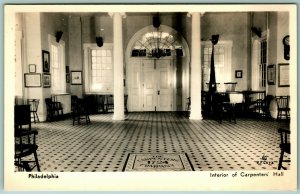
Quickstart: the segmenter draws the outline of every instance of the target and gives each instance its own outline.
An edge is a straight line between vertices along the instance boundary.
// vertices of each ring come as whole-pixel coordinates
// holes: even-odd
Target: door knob
[[[158,95],[160,95],[160,91],[158,89],[157,94]]]

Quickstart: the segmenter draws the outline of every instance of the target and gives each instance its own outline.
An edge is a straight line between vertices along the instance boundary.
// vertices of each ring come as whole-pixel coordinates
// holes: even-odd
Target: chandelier
[[[177,55],[182,56],[182,47],[177,40],[177,36],[173,35],[175,34],[171,32],[161,31],[160,20],[158,13],[157,15],[153,17],[153,27],[154,27],[153,31],[148,32],[142,36],[142,38],[136,42],[132,51],[132,56],[135,57],[146,57],[160,59],[160,58],[169,56],[173,55]]]

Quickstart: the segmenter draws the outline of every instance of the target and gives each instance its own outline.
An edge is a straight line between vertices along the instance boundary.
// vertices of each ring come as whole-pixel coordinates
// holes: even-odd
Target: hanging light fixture
[[[159,13],[158,13],[153,16],[152,21],[152,25],[154,30],[146,33],[140,38],[142,39],[137,40],[133,47],[132,52],[132,56],[135,57],[146,57],[159,59],[162,57],[171,56],[173,51],[173,54],[179,56],[183,56],[182,46],[181,46],[179,40],[178,42],[178,37],[175,31],[168,32],[166,31],[162,31],[161,20]]]
[[[157,13],[153,18],[153,25],[156,29],[156,33],[154,34],[154,38],[155,44],[154,42],[154,47],[151,51],[151,56],[156,58],[158,59],[162,57],[163,56],[167,56],[167,49],[165,49],[161,48],[162,34],[163,33],[159,31],[159,26],[160,28],[161,23],[159,15],[159,13]]]
[[[97,16],[97,18],[96,16],[94,20],[95,24],[94,23],[95,27],[95,31],[96,37],[95,36],[96,43],[98,47],[102,47],[104,43],[104,39],[102,35],[104,30],[104,28],[102,28],[101,24],[102,24],[101,20],[101,16]]]

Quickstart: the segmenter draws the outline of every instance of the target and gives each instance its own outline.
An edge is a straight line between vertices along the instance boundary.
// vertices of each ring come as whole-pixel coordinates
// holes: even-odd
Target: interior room
[[[14,28],[15,38],[14,106],[15,136],[15,171],[68,172],[116,172],[139,171],[212,171],[247,170],[290,170],[290,142],[282,142],[281,135],[291,133],[290,122],[293,116],[290,109],[291,96],[290,81],[290,59],[290,13],[286,11],[162,12],[52,12],[40,12],[16,12]],[[29,134],[35,137],[26,153],[21,144]]]

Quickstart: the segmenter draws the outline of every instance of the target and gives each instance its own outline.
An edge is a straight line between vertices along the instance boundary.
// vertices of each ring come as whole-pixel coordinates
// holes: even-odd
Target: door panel
[[[172,84],[171,77],[171,61],[169,60],[156,60],[157,74],[158,77],[157,78],[158,84],[157,82],[158,87],[157,89],[159,92],[158,96],[157,94],[158,100],[158,105],[157,110],[160,111],[171,111],[172,109],[172,91],[171,82]]]
[[[129,78],[128,85],[129,92],[128,99],[128,105],[129,111],[141,111],[142,101],[140,97],[140,93],[141,73],[140,69],[141,65],[141,61],[139,60],[130,60],[128,74],[129,72],[128,80]]]
[[[144,106],[143,110],[146,111],[155,111],[156,103],[157,103],[156,86],[156,73],[154,67],[154,61],[152,60],[143,60],[143,79],[144,77],[143,84],[143,106]]]

